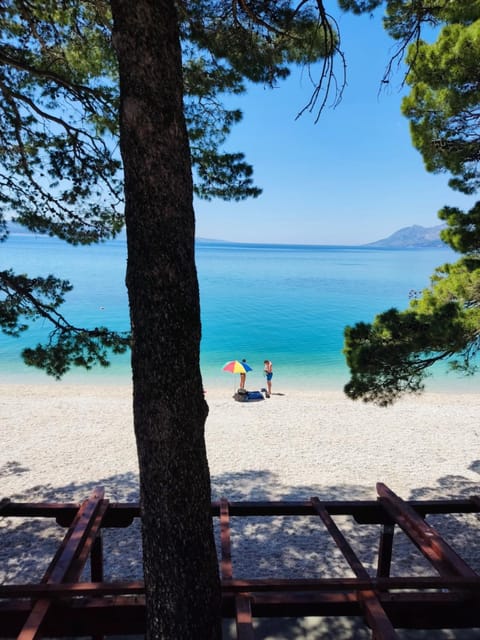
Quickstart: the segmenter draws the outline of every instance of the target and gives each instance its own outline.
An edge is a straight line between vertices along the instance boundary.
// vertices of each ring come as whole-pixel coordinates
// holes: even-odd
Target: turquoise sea
[[[361,321],[371,321],[375,314],[391,307],[406,308],[410,292],[427,286],[435,266],[458,259],[450,249],[390,250],[360,247],[242,244],[202,241],[197,244],[197,265],[201,296],[202,323],[201,367],[205,386],[234,388],[236,379],[221,369],[227,360],[246,358],[253,370],[247,377],[247,388],[259,388],[264,385],[262,373],[264,359],[271,359],[274,365],[274,384],[277,391],[295,388],[342,389],[349,376],[342,353],[344,325]],[[117,240],[93,247],[71,247],[57,240],[41,236],[13,235],[1,247],[0,267],[37,275],[53,274],[70,280],[74,286],[63,311],[80,326],[106,325],[118,329],[126,329],[128,325],[127,297],[124,282],[126,251],[124,240]],[[20,350],[28,344],[34,344],[47,335],[47,326],[38,322],[20,340],[0,335],[0,381],[45,382],[50,379],[41,372],[25,367],[20,358]],[[88,373],[74,371],[65,377],[66,382],[129,382],[129,356],[116,356],[107,370],[98,368]],[[477,389],[477,380],[446,373],[443,366],[437,369],[427,388],[434,390],[469,391]]]

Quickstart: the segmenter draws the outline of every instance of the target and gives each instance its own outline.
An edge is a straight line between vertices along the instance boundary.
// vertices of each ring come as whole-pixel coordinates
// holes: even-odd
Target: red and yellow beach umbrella
[[[230,372],[236,374],[245,374],[253,369],[244,361],[233,360],[226,363],[223,367],[223,371]],[[234,384],[234,390],[235,388],[235,382]]]

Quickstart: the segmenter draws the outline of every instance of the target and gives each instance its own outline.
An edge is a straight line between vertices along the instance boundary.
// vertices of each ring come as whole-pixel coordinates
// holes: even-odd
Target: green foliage
[[[400,312],[394,308],[377,316],[372,324],[359,323],[352,327],[347,327],[345,331],[345,353],[348,365],[352,371],[351,379],[345,387],[345,393],[352,399],[362,398],[366,402],[372,401],[382,406],[390,404],[405,392],[417,392],[423,390],[424,364],[428,360],[428,367],[437,359],[431,355],[439,343],[436,333],[437,323],[452,319],[456,310],[454,305],[448,305],[435,314],[423,317],[411,312]]]
[[[217,61],[225,61],[242,77],[254,82],[272,85],[288,76],[290,63],[310,64],[335,53],[338,42],[338,36],[321,3],[302,3],[295,7],[288,1],[267,0],[249,5],[226,0],[213,3],[209,0],[193,2],[182,10],[182,36],[200,49],[207,51]]]
[[[339,0],[339,5],[342,10],[351,12],[358,15],[364,13],[369,13],[373,11],[379,7],[384,3],[384,0]]]
[[[16,275],[10,270],[0,272],[0,326],[6,335],[17,337],[28,328],[28,324],[23,320],[34,321],[40,318],[49,321],[53,328],[47,345],[39,345],[34,349],[25,349],[22,354],[26,364],[42,368],[50,375],[60,379],[73,365],[89,369],[95,364],[108,367],[108,353],[124,353],[130,345],[129,334],[113,332],[104,327],[99,327],[89,330],[71,325],[58,310],[65,300],[65,295],[73,288],[68,281],[58,279],[50,275],[45,278],[29,278],[25,275]]]
[[[432,279],[430,287],[424,290],[419,298],[411,301],[410,308],[402,312],[392,309],[376,316],[372,324],[360,323],[345,329],[345,343],[344,352],[351,371],[351,379],[345,387],[345,393],[352,399],[360,398],[385,406],[393,402],[404,393],[422,391],[429,368],[435,363],[457,355],[460,359],[450,361],[451,367],[469,374],[475,373],[477,369],[474,359],[480,348],[480,264],[473,265],[467,261],[460,261],[454,265],[445,265],[437,270]]]
[[[438,215],[440,219],[446,222],[448,226],[441,233],[442,240],[448,244],[456,251],[463,254],[468,254],[478,256],[480,253],[480,202],[478,202],[466,213],[455,207],[450,207],[446,206],[440,210]]]
[[[416,297],[405,311],[391,310],[377,316],[371,324],[361,323],[346,328],[344,350],[352,376],[344,391],[353,399],[361,398],[386,406],[404,393],[421,391],[431,366],[441,360],[447,360],[452,368],[467,374],[476,373],[478,365],[475,359],[480,348],[480,201],[467,212],[446,205],[438,215],[448,225],[441,233],[442,239],[463,256],[457,263],[444,265],[436,270],[431,279],[431,284]],[[385,26],[392,36],[411,42],[406,59],[409,69],[406,81],[411,88],[410,94],[403,100],[402,111],[409,118],[413,143],[421,153],[428,171],[436,172],[447,171],[452,175],[450,186],[467,194],[474,194],[480,186],[479,162],[480,156],[479,118],[480,90],[478,61],[480,57],[480,0],[420,0],[409,2],[386,0]],[[436,28],[437,41],[429,43],[420,38],[423,25]]]
[[[40,305],[45,309],[45,313],[52,312],[64,302],[66,293],[73,289],[68,281],[62,281],[51,276],[31,279],[24,275],[17,275],[11,270],[0,272],[0,290],[2,297],[0,304],[0,325],[5,334],[17,337],[29,327],[20,321],[23,317],[35,319],[37,315],[37,309]]]
[[[120,160],[117,153],[118,99],[117,63],[111,45],[111,19],[109,3],[104,0],[61,2],[53,0],[37,0],[33,3],[12,0],[5,2],[0,20],[1,46],[0,60],[3,64],[2,93],[4,107],[0,114],[1,133],[0,142],[0,220],[13,211],[17,220],[34,231],[56,235],[71,243],[94,242],[116,234],[122,226],[122,192]],[[319,20],[316,5],[303,4],[293,9],[289,2],[264,2],[250,6],[223,1],[199,1],[179,6],[184,63],[185,110],[192,150],[192,162],[196,171],[196,193],[201,197],[242,198],[258,196],[262,191],[253,185],[251,167],[240,153],[225,154],[220,150],[233,125],[241,120],[241,112],[225,108],[222,102],[225,95],[243,93],[245,80],[272,85],[289,75],[289,64],[311,64],[337,52],[338,37],[323,11]]]
[[[470,25],[454,24],[445,26],[434,44],[419,42],[418,46],[410,48],[407,61],[413,65],[406,79],[412,90],[402,103],[402,111],[410,120],[412,139],[415,146],[422,154],[427,170],[433,172],[447,171],[453,175],[449,186],[468,194],[474,193],[480,185],[478,166],[480,155],[479,137],[480,111],[480,90],[478,66],[480,55],[480,19]]]
[[[244,155],[240,153],[233,154],[229,153],[218,154],[203,147],[196,156],[196,168],[199,179],[195,187],[195,192],[201,197],[208,199],[215,197],[227,198],[231,200],[240,200],[250,196],[255,197],[260,194],[261,190],[253,186],[253,181],[251,177],[253,173],[252,167],[244,161]]]
[[[35,232],[56,236],[73,244],[87,244],[115,236],[123,226],[121,165],[116,142],[118,110],[117,65],[110,43],[110,15],[108,3],[100,1],[68,3],[42,0],[27,3],[19,0],[2,2],[0,17],[0,209],[1,240],[6,240],[9,217]],[[50,275],[46,277],[30,277],[5,271],[0,274],[0,326],[6,335],[17,336],[40,318],[52,327],[47,345],[25,350],[23,356],[27,364],[44,367],[47,373],[59,378],[73,365],[89,368],[96,362],[103,366],[107,365],[107,354],[127,350],[129,336],[103,328],[87,329],[75,326],[66,320],[58,310],[72,286]]]
[[[185,114],[189,135],[192,162],[195,172],[194,190],[198,197],[209,200],[216,197],[228,200],[239,200],[260,195],[261,190],[254,186],[252,177],[253,171],[252,166],[245,162],[242,153],[230,154],[220,151],[234,125],[241,121],[242,113],[235,109],[226,109],[219,97],[227,93],[239,94],[244,91],[243,77],[231,67],[220,62],[199,55],[194,47],[189,52],[190,58],[185,60],[184,66],[185,104]]]
[[[479,230],[480,204],[478,201],[469,212],[465,213],[456,208],[445,207],[439,215],[449,226],[441,232],[443,240],[464,256],[455,263],[440,266],[431,277],[431,285],[410,301],[409,308],[403,312],[393,309],[376,316],[372,324],[360,323],[345,329],[344,353],[351,372],[351,378],[344,391],[352,399],[362,398],[384,406],[393,402],[404,393],[422,391],[431,366],[441,360],[448,360],[450,368],[468,375],[476,373],[478,369],[475,359],[480,349],[480,234]]]
[[[59,379],[73,366],[90,370],[95,364],[107,368],[110,364],[110,355],[124,353],[130,345],[130,339],[127,335],[123,335],[103,327],[98,327],[93,330],[82,330],[69,327],[54,330],[51,334],[49,343],[45,345],[39,344],[34,348],[23,349],[22,356],[26,364],[42,369],[47,374]]]
[[[386,15],[384,19],[384,24],[385,28],[392,37],[397,40],[412,41],[416,44],[417,39],[420,35],[421,29],[426,25],[430,27],[434,27],[438,25],[441,20],[446,4],[444,0],[415,0],[406,2],[402,0],[387,0],[386,5]]]
[[[1,104],[0,117],[0,220],[11,216],[32,230],[58,236],[75,244],[96,241],[116,234],[122,226],[122,216],[115,208],[121,200],[120,162],[111,150],[110,133],[115,131],[118,103],[116,87],[112,79],[115,73],[115,65],[108,39],[108,14],[103,3],[58,3],[44,0],[33,3],[3,2],[0,17],[0,60],[1,64],[0,87]]]
[[[442,22],[454,22],[461,21],[465,24],[477,19],[480,4],[479,0],[348,0],[339,0],[339,5],[341,9],[357,14],[370,13],[382,6],[385,6],[384,24],[385,28],[394,39],[403,40],[405,44],[415,39],[420,33],[423,26],[436,26]]]
[[[253,171],[241,153],[222,153],[220,149],[234,124],[242,119],[241,111],[226,109],[222,102],[226,94],[238,95],[245,91],[245,81],[274,86],[289,75],[291,64],[310,65],[320,60],[332,57],[338,50],[338,35],[326,15],[320,17],[307,3],[294,10],[289,2],[268,2],[255,3],[247,10],[245,5],[229,1],[211,2],[207,0],[184,5],[180,8],[185,92],[185,111],[195,174],[194,193],[205,200],[215,197],[238,200],[259,195],[262,191],[253,185]]]

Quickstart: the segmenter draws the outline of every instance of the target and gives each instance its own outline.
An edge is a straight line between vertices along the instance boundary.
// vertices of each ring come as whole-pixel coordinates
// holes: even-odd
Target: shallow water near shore
[[[196,256],[200,288],[202,321],[201,365],[205,388],[234,388],[238,385],[238,377],[221,370],[227,360],[246,358],[253,370],[248,376],[247,387],[254,389],[266,386],[262,375],[264,358],[274,362],[274,383],[277,387],[341,390],[348,379],[348,371],[342,353],[344,327],[360,321],[371,321],[376,314],[392,307],[405,308],[412,294],[426,286],[436,266],[457,260],[457,256],[448,249],[390,250],[361,247],[301,246],[228,243],[205,241],[197,243]],[[124,240],[117,240],[91,247],[71,247],[57,240],[41,236],[19,235],[10,238],[2,247],[0,268],[11,268],[28,274],[45,276],[51,273],[70,280],[75,289],[68,295],[63,311],[77,326],[108,326],[119,331],[128,329],[128,306],[125,286],[126,248]],[[48,337],[48,327],[38,321],[19,340],[0,335],[0,381],[46,382],[45,374],[25,366],[19,357],[22,349]],[[113,357],[111,366],[106,371],[96,367],[92,372],[72,371],[64,378],[69,382],[93,382],[120,383],[130,381],[129,354]],[[438,366],[426,389],[467,392],[477,390],[475,379],[446,374],[446,366]]]

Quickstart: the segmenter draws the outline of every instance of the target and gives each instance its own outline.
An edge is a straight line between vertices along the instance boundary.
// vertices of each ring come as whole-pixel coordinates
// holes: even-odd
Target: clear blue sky
[[[403,227],[417,224],[428,227],[440,224],[436,213],[445,204],[467,208],[473,200],[448,188],[448,174],[433,175],[426,172],[420,154],[412,147],[407,119],[400,114],[404,66],[397,70],[389,86],[379,93],[382,78],[395,44],[384,32],[379,15],[374,19],[339,13],[333,1],[331,12],[338,19],[347,66],[347,86],[340,106],[325,109],[318,123],[314,124],[315,114],[307,113],[295,121],[296,114],[310,99],[312,87],[306,70],[294,70],[290,78],[274,89],[252,86],[246,95],[234,98],[231,103],[243,110],[244,120],[234,128],[227,147],[231,151],[242,151],[254,168],[255,183],[264,190],[259,198],[241,202],[195,201],[197,237],[243,242],[311,244],[362,244],[380,239]],[[336,67],[340,79],[341,68]]]

